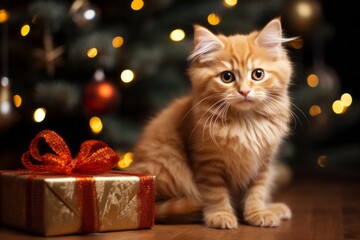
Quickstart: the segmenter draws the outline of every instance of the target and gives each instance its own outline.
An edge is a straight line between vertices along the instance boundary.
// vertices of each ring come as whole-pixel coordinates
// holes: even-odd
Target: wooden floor
[[[293,212],[293,218],[288,221],[284,221],[280,227],[276,228],[260,228],[241,225],[235,230],[226,230],[208,229],[201,225],[155,225],[151,230],[142,230],[102,233],[90,235],[51,237],[51,240],[101,240],[130,239],[143,240],[147,239],[166,240],[189,240],[193,239],[200,240],[211,240],[215,239],[226,240],[236,239],[247,240],[260,240],[264,239],[269,240],[309,240],[314,239],[325,240],[360,239],[360,181],[318,180],[297,180],[289,188],[278,194],[275,198],[280,201],[288,203]],[[0,240],[25,240],[42,239],[41,237],[29,235],[25,233],[3,228],[0,228]]]

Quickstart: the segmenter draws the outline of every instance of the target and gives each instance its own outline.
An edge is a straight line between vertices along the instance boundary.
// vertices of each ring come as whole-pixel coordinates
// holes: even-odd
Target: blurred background
[[[126,167],[131,161],[131,150],[139,136],[142,126],[160,109],[173,99],[190,91],[190,85],[186,75],[187,57],[192,47],[193,23],[200,24],[217,33],[229,34],[246,33],[261,28],[273,18],[281,16],[285,35],[289,37],[300,36],[297,40],[290,42],[286,46],[293,61],[295,72],[291,89],[294,116],[292,127],[292,134],[282,148],[281,159],[289,164],[298,176],[319,176],[357,178],[360,172],[360,142],[358,137],[360,113],[359,95],[360,69],[358,58],[360,54],[357,38],[360,32],[357,19],[358,3],[354,1],[284,0],[130,0],[123,1],[97,0],[13,0],[15,1],[0,1],[0,169],[12,169],[21,168],[21,155],[28,149],[31,139],[42,129],[51,129],[59,133],[70,146],[71,151],[75,155],[84,139],[96,139],[104,141],[120,153],[120,167]]]

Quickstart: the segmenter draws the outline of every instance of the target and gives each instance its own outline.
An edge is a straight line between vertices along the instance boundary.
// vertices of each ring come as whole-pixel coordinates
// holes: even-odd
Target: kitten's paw
[[[286,204],[282,203],[270,203],[272,204],[268,204],[268,209],[272,211],[280,217],[281,219],[286,220],[290,219],[292,217],[292,213],[290,209]]]
[[[233,213],[224,211],[218,211],[220,212],[209,213],[205,213],[204,220],[206,226],[211,228],[230,229],[234,229],[238,227],[238,222],[236,217]]]
[[[268,209],[263,209],[265,210],[261,210],[247,214],[244,215],[245,220],[249,225],[261,227],[276,227],[280,225],[281,219],[279,215]]]

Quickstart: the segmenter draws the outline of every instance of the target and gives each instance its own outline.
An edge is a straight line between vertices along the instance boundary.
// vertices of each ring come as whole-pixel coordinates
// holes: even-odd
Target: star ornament
[[[57,65],[59,65],[62,61],[61,57],[65,50],[65,46],[61,46],[54,48],[54,43],[50,32],[48,31],[44,31],[44,49],[35,49],[33,52],[34,57],[38,59],[43,67],[44,66],[45,66],[46,72],[49,77],[53,77],[55,73],[56,64]]]

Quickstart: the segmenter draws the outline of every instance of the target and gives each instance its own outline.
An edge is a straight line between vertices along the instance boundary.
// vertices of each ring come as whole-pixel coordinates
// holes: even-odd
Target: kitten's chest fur
[[[246,188],[249,184],[258,174],[261,169],[269,164],[277,150],[288,128],[281,116],[273,116],[269,115],[265,116],[249,112],[245,113],[238,113],[232,114],[225,119],[215,118],[211,121],[205,116],[196,122],[194,119],[199,119],[199,116],[193,116],[193,124],[198,124],[194,126],[191,138],[191,143],[193,146],[194,153],[192,157],[192,161],[200,161],[208,157],[214,158],[214,161],[219,161],[224,169],[224,175],[231,186],[237,188]]]

